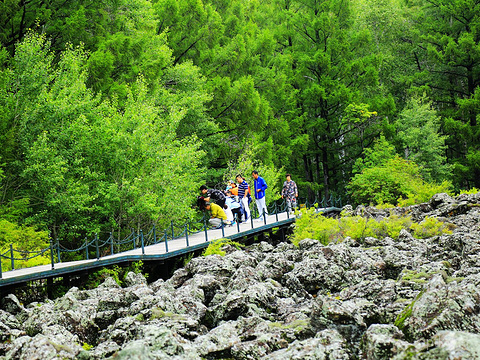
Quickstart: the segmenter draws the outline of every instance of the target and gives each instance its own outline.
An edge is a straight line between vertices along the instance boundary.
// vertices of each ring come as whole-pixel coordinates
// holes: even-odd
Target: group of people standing
[[[251,191],[250,186],[242,175],[238,174],[236,177],[236,182],[230,181],[225,190],[212,189],[203,184],[200,188],[201,194],[196,201],[199,208],[210,212],[210,217],[209,222],[212,227],[219,228],[223,225],[233,225],[236,219],[240,222],[250,220],[251,214],[249,206],[252,200]],[[260,176],[255,169],[252,173],[254,187],[253,192],[258,211],[259,216],[256,220],[264,221],[264,216],[268,215],[266,203],[266,191],[268,187],[265,179]],[[287,211],[292,211],[296,206],[296,200],[298,196],[298,191],[296,183],[291,179],[291,175],[287,174],[282,190],[282,198],[286,199],[287,207]]]

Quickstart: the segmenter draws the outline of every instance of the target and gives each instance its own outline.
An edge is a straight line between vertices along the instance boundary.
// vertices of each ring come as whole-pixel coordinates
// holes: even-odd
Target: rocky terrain
[[[239,250],[228,248],[225,257],[216,255],[194,258],[183,269],[178,269],[170,279],[148,284],[143,276],[129,272],[125,288],[119,287],[113,279],[108,279],[96,289],[81,291],[74,287],[64,296],[53,301],[23,306],[13,294],[2,300],[0,315],[0,359],[333,359],[480,359],[480,194],[451,197],[445,194],[436,194],[428,203],[394,210],[398,213],[410,214],[415,221],[421,221],[426,216],[433,216],[455,225],[454,233],[420,240],[403,230],[398,240],[368,238],[361,244],[349,238],[341,243],[324,246],[314,239],[303,240],[297,248],[289,243],[271,244],[264,242]],[[361,207],[346,211],[378,218],[388,216],[388,211]]]

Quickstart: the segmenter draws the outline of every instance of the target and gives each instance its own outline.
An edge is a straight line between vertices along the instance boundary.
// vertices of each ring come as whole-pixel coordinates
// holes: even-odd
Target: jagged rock
[[[263,357],[262,360],[281,360],[285,359],[300,360],[304,359],[315,360],[345,360],[350,359],[345,339],[335,330],[325,330],[320,332],[313,338],[300,341],[295,341],[286,348],[274,352]]]
[[[352,324],[358,327],[367,328],[372,323],[381,323],[383,319],[379,307],[372,302],[365,299],[359,298],[343,301],[337,298],[323,296],[316,299],[321,305],[322,309],[321,310],[322,315],[330,321],[339,324]],[[315,314],[311,316],[315,321]]]
[[[0,313],[0,360],[13,359],[208,359],[222,358],[243,359],[432,359],[479,359],[480,304],[480,194],[452,197],[446,194],[437,194],[427,203],[402,208],[380,209],[370,207],[344,208],[351,213],[375,219],[407,214],[416,222],[432,216],[447,223],[453,233],[418,240],[408,231],[401,231],[399,238],[367,238],[359,242],[349,237],[340,243],[325,246],[315,239],[302,240],[297,248],[287,241],[275,245],[263,242],[241,250],[229,246],[225,257],[216,255],[194,258],[184,268],[176,270],[171,278],[148,284],[141,274],[128,273],[123,289],[111,277],[94,290],[80,290],[74,287],[57,300],[23,306],[13,294],[3,298]]]
[[[90,357],[93,359],[104,359],[110,357],[116,353],[121,350],[120,346],[116,343],[112,341],[104,341],[106,342],[102,342],[97,346],[92,349],[90,353]]]
[[[458,359],[471,360],[480,358],[480,335],[466,332],[456,331],[440,331],[435,335],[433,339],[436,346],[446,351],[449,359]]]
[[[405,333],[412,339],[421,337],[426,338],[430,338],[438,332],[442,330],[457,330],[475,333],[480,332],[480,317],[478,313],[480,306],[480,290],[477,288],[480,283],[480,276],[471,277],[469,281],[457,283],[446,284],[442,274],[435,274],[428,282],[421,293],[417,297],[404,311],[400,316],[398,323],[402,326]]]
[[[139,273],[129,272],[126,276],[124,280],[124,282],[127,287],[136,286],[147,285],[147,281],[143,274]]]
[[[217,294],[213,299],[207,312],[208,324],[217,324],[222,320],[234,320],[241,316],[258,316],[266,318],[270,317],[270,313],[274,311],[276,307],[275,303],[277,298],[281,297],[284,293],[281,285],[275,280],[266,281],[255,283],[243,289],[235,289],[226,294],[224,293]]]
[[[23,336],[14,340],[5,356],[6,359],[21,359],[38,360],[63,359],[80,359],[85,357],[84,349],[76,343],[68,343],[66,339],[60,338],[60,339],[50,334],[46,336],[42,334],[38,334],[33,337],[27,336]]]
[[[174,287],[176,288],[180,286],[192,276],[191,272],[185,268],[181,268],[176,270],[170,279],[168,279],[168,283],[169,283]]]
[[[8,294],[1,299],[1,309],[2,309],[14,315],[24,311],[24,307],[20,304],[20,302],[17,297],[13,294]]]
[[[230,354],[231,350],[230,350],[235,344],[239,344],[241,340],[237,331],[236,322],[232,321],[227,321],[213,328],[209,333],[200,336],[194,340],[195,347],[200,355],[205,357],[206,356],[216,354]]]
[[[410,344],[403,340],[404,335],[396,326],[389,324],[373,324],[368,328],[363,337],[362,346],[362,358],[373,360],[387,360],[392,358],[393,356],[407,348]]]
[[[333,262],[329,262],[325,259],[323,251],[317,251],[314,250],[310,250],[305,252],[303,260],[295,264],[293,270],[288,273],[284,276],[287,282],[292,278],[296,278],[308,293],[313,294],[317,292],[322,288],[331,291],[338,291],[341,287],[344,269]]]

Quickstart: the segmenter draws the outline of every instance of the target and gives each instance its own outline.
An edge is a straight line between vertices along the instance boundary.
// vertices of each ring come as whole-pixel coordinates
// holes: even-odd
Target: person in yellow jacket
[[[222,220],[224,225],[229,225],[230,223],[231,222],[227,220],[227,217],[225,211],[218,205],[214,203],[210,203],[208,201],[205,205],[206,210],[211,212],[211,219],[210,217],[209,222],[213,227],[217,228],[221,228],[221,226]]]

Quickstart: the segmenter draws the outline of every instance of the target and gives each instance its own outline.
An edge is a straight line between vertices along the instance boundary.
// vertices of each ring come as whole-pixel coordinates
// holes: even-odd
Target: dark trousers
[[[233,216],[234,214],[234,220],[235,218],[240,222],[241,222],[242,216],[242,212],[240,206],[239,208],[233,209],[232,210]]]

